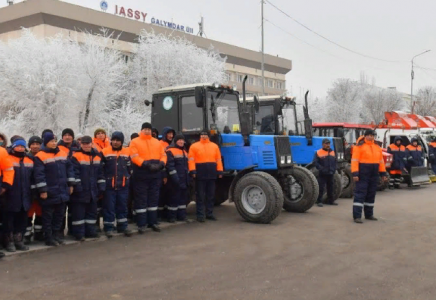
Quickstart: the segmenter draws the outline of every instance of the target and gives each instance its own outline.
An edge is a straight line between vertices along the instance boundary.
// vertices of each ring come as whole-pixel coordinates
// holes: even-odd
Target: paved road
[[[340,199],[338,207],[313,208],[306,214],[295,214],[283,213],[272,225],[258,225],[242,222],[233,205],[225,205],[216,210],[219,222],[195,223],[169,228],[159,234],[150,232],[144,235],[130,238],[119,237],[108,241],[61,247],[53,250],[10,258],[0,263],[0,299],[62,300],[73,299],[203,299],[308,299],[312,300],[345,299],[397,299],[436,299],[436,231],[435,220],[436,212],[435,185],[417,190],[386,191],[377,196],[375,212],[381,221],[354,225],[351,219],[352,200]]]

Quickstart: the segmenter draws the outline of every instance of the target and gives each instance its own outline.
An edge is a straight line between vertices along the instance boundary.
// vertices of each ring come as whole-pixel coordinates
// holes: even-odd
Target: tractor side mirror
[[[145,100],[144,103],[147,107],[148,106],[152,105],[153,108],[154,106],[154,101]]]
[[[195,90],[195,96],[196,106],[202,108],[200,107],[204,107],[204,91],[202,87],[196,87]]]
[[[253,98],[254,104],[255,112],[258,113],[260,109],[260,104],[257,96],[255,94]]]

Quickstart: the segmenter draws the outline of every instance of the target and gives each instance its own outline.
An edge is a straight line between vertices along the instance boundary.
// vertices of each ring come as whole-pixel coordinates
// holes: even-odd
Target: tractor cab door
[[[153,105],[151,119],[153,125],[161,133],[164,127],[169,126],[173,128],[178,133],[180,132],[184,134],[187,142],[187,149],[193,143],[199,140],[200,133],[203,128],[207,128],[206,125],[204,115],[204,108],[197,107],[195,99],[194,91],[186,91],[186,92],[163,94],[158,94],[153,96]]]

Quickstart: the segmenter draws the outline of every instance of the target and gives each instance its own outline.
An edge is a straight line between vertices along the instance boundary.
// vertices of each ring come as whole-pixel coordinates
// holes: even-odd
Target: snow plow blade
[[[428,173],[427,167],[423,167],[412,167],[410,177],[411,175],[411,180],[413,185],[417,185],[430,184],[430,179]]]

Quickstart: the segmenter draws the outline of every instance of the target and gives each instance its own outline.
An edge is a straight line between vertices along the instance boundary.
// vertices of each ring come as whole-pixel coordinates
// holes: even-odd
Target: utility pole
[[[262,96],[265,95],[265,87],[264,68],[264,0],[261,0],[261,46],[262,58],[261,63],[262,81]]]
[[[414,56],[411,61],[411,66],[412,64],[411,71],[411,112],[413,115],[414,111],[414,107],[415,107],[413,99],[413,89],[414,71],[414,60],[415,58],[428,52],[432,50],[427,50],[423,52]]]

